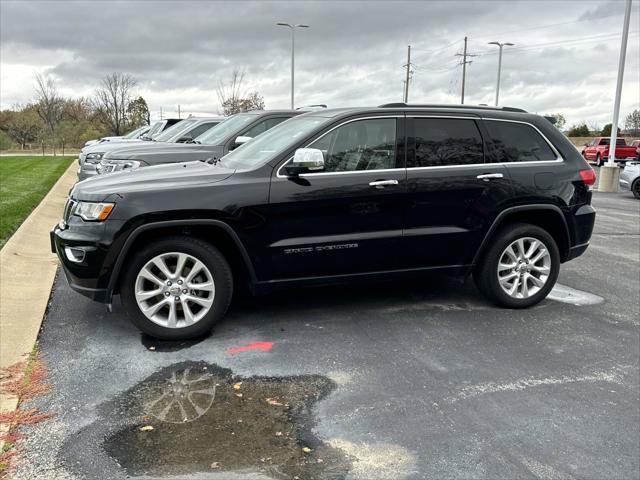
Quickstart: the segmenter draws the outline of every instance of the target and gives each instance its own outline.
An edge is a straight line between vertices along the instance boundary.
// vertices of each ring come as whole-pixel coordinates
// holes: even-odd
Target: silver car
[[[619,176],[619,185],[621,190],[629,190],[633,193],[634,197],[640,199],[640,161],[628,161]]]
[[[118,141],[100,143],[83,149],[79,157],[79,163],[78,176],[79,180],[84,180],[98,174],[98,168],[102,158],[107,152],[121,148],[126,145],[132,148],[137,147],[145,147],[156,142],[165,143],[182,143],[191,142],[197,136],[209,130],[222,121],[224,117],[195,117],[191,116],[178,122],[160,133],[155,135],[147,141],[142,141],[126,143]]]

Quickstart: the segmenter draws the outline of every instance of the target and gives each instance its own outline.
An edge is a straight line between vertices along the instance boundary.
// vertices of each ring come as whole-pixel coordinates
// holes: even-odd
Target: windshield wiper
[[[210,157],[212,158],[204,159],[200,159],[199,161],[210,164],[215,166],[216,165],[220,162],[220,159],[216,157]]]

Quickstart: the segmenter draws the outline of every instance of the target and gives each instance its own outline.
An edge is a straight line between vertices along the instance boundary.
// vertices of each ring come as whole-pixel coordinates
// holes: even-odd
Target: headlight
[[[86,163],[90,163],[95,164],[99,163],[102,158],[103,157],[105,152],[100,152],[102,153],[90,153],[86,155],[85,160]]]
[[[121,171],[132,170],[139,168],[143,162],[132,160],[109,160],[107,159],[101,163],[106,173],[121,172]]]
[[[79,216],[85,220],[90,221],[102,221],[107,218],[115,206],[115,203],[101,203],[85,202],[79,201],[74,208],[73,214]]]

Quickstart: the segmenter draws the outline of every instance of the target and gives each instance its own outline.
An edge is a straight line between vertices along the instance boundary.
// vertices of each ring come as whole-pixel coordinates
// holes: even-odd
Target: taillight
[[[583,169],[578,171],[582,180],[586,185],[591,186],[595,184],[596,180],[596,176],[594,170],[591,168],[587,169]]]

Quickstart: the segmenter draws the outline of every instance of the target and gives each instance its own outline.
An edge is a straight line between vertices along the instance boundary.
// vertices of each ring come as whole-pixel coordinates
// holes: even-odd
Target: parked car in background
[[[252,293],[285,286],[322,284],[435,272],[462,276],[473,275],[479,289],[492,301],[507,308],[526,308],[543,300],[555,284],[561,264],[580,256],[588,247],[595,219],[591,202],[595,173],[566,137],[544,118],[513,108],[388,104],[379,107],[323,110],[291,118],[214,162],[168,164],[100,177],[74,185],[61,220],[51,233],[52,250],[58,254],[71,287],[83,295],[108,304],[118,292],[130,317],[141,330],[158,338],[177,339],[202,335],[224,316],[237,283],[247,283]],[[214,130],[247,117],[244,113],[229,120]]]
[[[635,198],[640,199],[640,161],[631,161],[627,162],[619,177],[619,185],[622,190],[630,190],[633,194]]]
[[[136,140],[146,134],[151,129],[151,125],[146,125],[138,128],[134,130],[128,134],[123,136],[111,136],[101,137],[100,139],[90,140],[85,143],[84,147],[86,147],[100,143],[112,141],[129,140]]]
[[[99,173],[97,168],[102,158],[107,152],[121,148],[127,144],[131,149],[141,148],[145,148],[151,145],[170,143],[178,143],[191,142],[196,137],[214,127],[224,120],[224,117],[195,117],[191,116],[186,119],[179,121],[160,133],[154,134],[153,138],[149,138],[150,141],[124,142],[110,142],[97,144],[82,150],[79,159],[79,165],[78,176],[79,180],[84,180]]]
[[[590,142],[586,144],[582,151],[583,157],[589,162],[594,163],[598,166],[602,166],[608,159],[609,155],[610,138],[606,137],[596,137]],[[636,160],[638,157],[637,148],[632,146],[628,146],[623,138],[616,139],[615,160],[618,163],[624,164],[629,160]]]
[[[111,173],[153,165],[201,160],[207,160],[216,161],[231,151],[291,117],[305,113],[297,110],[265,110],[240,113],[228,118],[221,124],[194,139],[186,145],[154,144],[148,144],[132,147],[126,146],[108,151],[103,157],[98,168],[99,173]]]
[[[630,145],[635,148],[636,148],[636,152],[638,160],[640,161],[640,140],[633,140]]]

